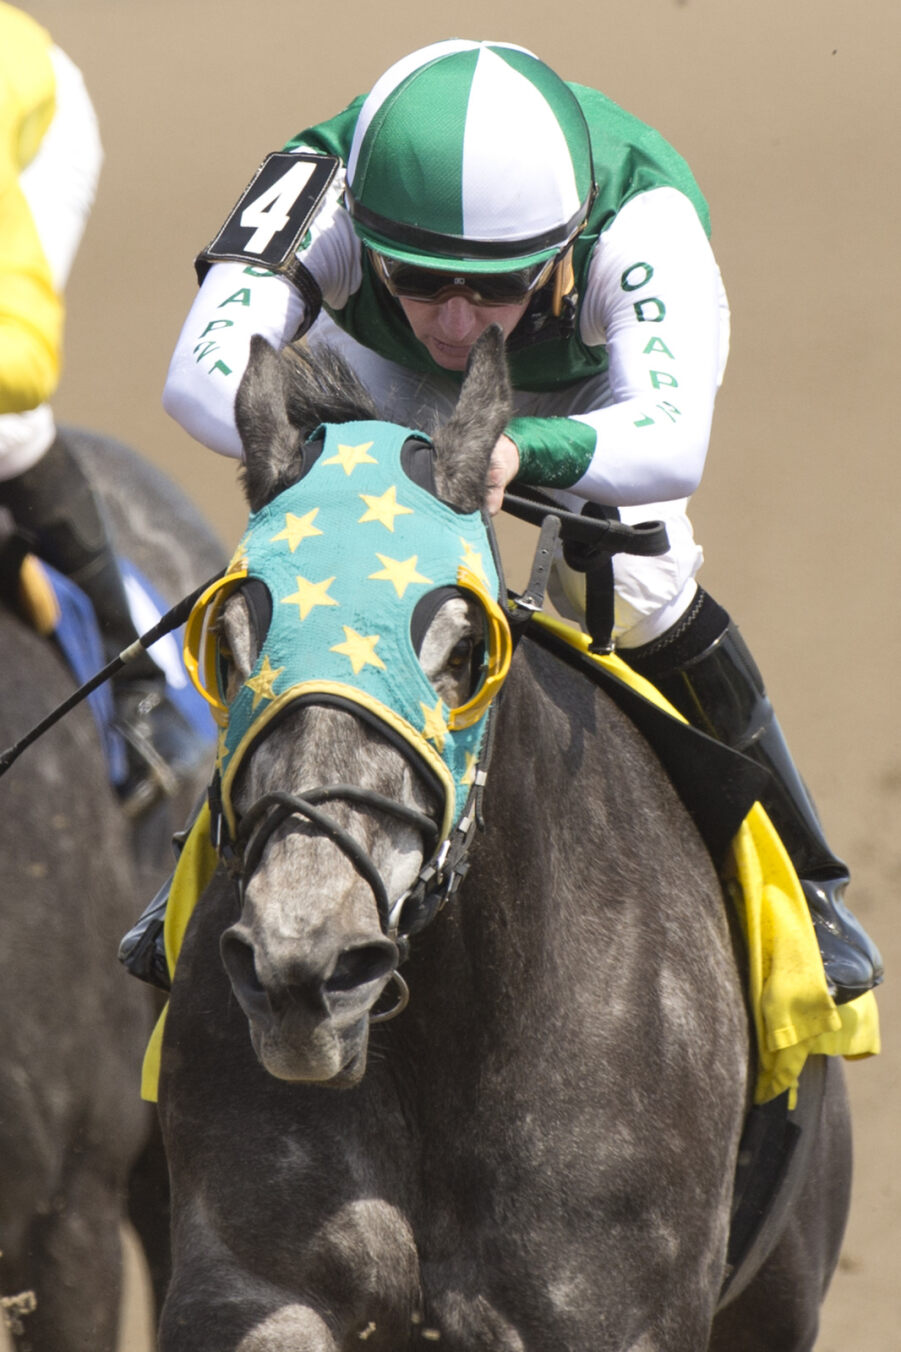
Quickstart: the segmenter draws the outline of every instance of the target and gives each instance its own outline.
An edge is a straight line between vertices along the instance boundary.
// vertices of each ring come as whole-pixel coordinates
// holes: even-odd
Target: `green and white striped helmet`
[[[361,107],[347,164],[347,203],[358,235],[372,250],[427,268],[454,270],[464,262],[467,272],[504,272],[552,259],[567,244],[585,220],[594,190],[589,132],[581,109],[570,87],[532,53],[513,44],[454,40],[432,44],[400,60],[379,79]]]

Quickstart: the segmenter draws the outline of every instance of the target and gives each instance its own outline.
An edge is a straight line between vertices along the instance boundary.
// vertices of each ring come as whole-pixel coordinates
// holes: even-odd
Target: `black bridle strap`
[[[352,835],[326,814],[318,810],[316,804],[338,798],[388,813],[418,829],[428,839],[434,840],[438,833],[436,823],[424,813],[369,790],[353,785],[339,785],[313,789],[305,795],[294,795],[281,790],[266,794],[255,802],[242,819],[235,841],[240,867],[242,886],[258,865],[266,844],[279,825],[293,815],[305,817],[340,849],[372,890],[383,925],[388,923],[390,903],[381,875],[367,852]]]
[[[667,551],[669,544],[665,523],[657,520],[633,524],[626,524],[613,517],[600,517],[566,510],[553,500],[533,489],[518,486],[518,493],[506,492],[503,501],[503,510],[528,523],[539,526],[550,512],[559,519],[561,538],[566,542],[575,542],[602,549],[609,553],[625,553],[642,556],[659,556]]]

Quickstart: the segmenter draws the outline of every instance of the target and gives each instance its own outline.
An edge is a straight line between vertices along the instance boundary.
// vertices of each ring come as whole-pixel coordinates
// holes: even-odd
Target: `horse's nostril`
[[[262,995],[263,989],[256,970],[252,948],[229,930],[222,937],[220,944],[221,957],[234,987],[241,988],[249,994]]]
[[[331,1004],[344,1006],[356,996],[365,1000],[366,988],[387,980],[397,965],[398,953],[394,943],[386,939],[358,943],[338,950],[328,947],[322,952],[314,945],[306,951],[297,944],[288,945],[279,955],[268,953],[260,973],[254,947],[244,936],[239,925],[225,932],[220,941],[221,957],[235,994],[245,1011],[263,1015],[283,1013],[289,1006],[311,1010],[320,1016],[338,1012]]]
[[[369,983],[387,978],[396,966],[397,954],[394,945],[367,944],[345,950],[338,959],[331,975],[325,984],[326,990],[330,995],[353,990]]]

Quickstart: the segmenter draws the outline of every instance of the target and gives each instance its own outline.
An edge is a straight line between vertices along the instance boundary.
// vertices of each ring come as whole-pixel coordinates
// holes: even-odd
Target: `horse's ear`
[[[492,325],[480,337],[473,348],[455,412],[435,436],[436,460],[436,484],[440,497],[464,511],[477,511],[485,502],[488,468],[492,450],[510,419],[512,408],[512,400],[504,350],[504,333],[498,325]]]
[[[244,450],[242,476],[244,489],[251,511],[257,511],[296,477],[302,435],[288,416],[288,399],[290,376],[285,360],[262,336],[254,335],[251,340],[250,357],[235,399],[235,419]]]

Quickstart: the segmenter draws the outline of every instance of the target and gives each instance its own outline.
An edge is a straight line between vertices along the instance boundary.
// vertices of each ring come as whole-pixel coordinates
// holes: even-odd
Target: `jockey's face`
[[[464,371],[472,347],[484,331],[492,324],[500,325],[506,339],[518,323],[529,303],[530,296],[524,296],[522,300],[509,305],[487,304],[475,300],[471,293],[461,292],[441,301],[420,301],[405,297],[397,297],[415,336],[425,347],[435,362],[447,370]]]

